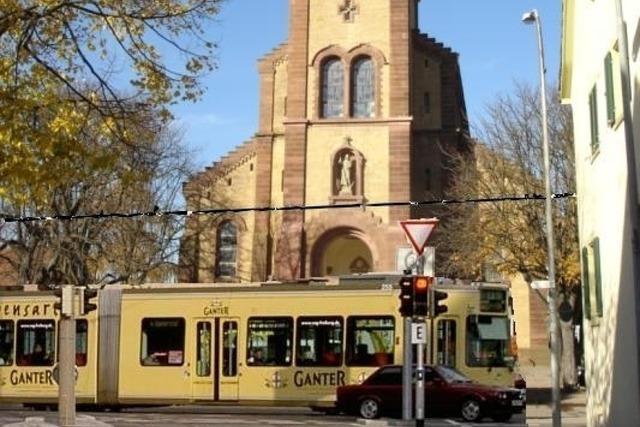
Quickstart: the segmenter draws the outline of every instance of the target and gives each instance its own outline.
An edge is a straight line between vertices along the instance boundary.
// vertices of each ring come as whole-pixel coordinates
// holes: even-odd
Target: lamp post
[[[549,150],[546,95],[544,51],[542,36],[541,21],[538,11],[535,9],[524,14],[521,20],[527,24],[534,23],[536,27],[538,43],[540,76],[540,83],[542,123],[545,190],[546,198],[545,202],[546,223],[549,289],[548,298],[550,322],[549,326],[550,330],[552,395],[552,427],[561,427],[560,390],[560,369],[559,336],[557,301],[555,277],[554,236],[552,218],[552,199],[551,195]]]

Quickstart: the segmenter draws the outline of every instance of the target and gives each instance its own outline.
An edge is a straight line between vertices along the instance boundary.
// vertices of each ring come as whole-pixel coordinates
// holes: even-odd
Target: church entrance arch
[[[318,239],[313,247],[311,260],[312,262],[311,270],[313,276],[335,276],[369,272],[373,271],[374,262],[372,252],[366,237],[362,231],[352,228],[343,227],[334,229],[326,232]]]

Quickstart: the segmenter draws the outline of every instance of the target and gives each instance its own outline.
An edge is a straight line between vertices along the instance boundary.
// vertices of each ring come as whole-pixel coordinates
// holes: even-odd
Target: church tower
[[[408,247],[397,221],[430,214],[408,206],[370,207],[370,203],[422,200],[442,194],[448,183],[446,152],[468,149],[468,131],[457,54],[417,30],[417,0],[290,0],[290,31],[288,41],[259,60],[261,88],[259,129],[254,137],[184,186],[190,208],[213,206],[237,207],[330,206],[323,209],[250,212],[239,215],[223,215],[215,219],[191,218],[183,242],[182,259],[188,281],[257,281],[272,278],[283,280],[374,271],[395,271],[404,267],[396,264]],[[357,208],[331,208],[331,205],[358,204]]]

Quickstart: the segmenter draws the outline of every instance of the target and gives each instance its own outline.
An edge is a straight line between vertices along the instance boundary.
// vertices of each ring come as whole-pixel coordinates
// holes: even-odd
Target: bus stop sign
[[[418,256],[422,255],[426,246],[428,239],[439,222],[438,218],[431,218],[429,219],[423,219],[400,221],[400,225],[404,231],[407,238],[410,242]]]

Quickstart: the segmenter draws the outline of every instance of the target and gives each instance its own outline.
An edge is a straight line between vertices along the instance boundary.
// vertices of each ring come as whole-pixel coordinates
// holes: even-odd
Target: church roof
[[[452,50],[452,48],[446,46],[442,43],[437,41],[434,37],[430,37],[427,33],[414,33],[414,39],[417,48],[422,48],[432,52],[437,53],[441,55],[451,55],[457,57],[458,53]]]
[[[271,68],[279,61],[287,56],[288,50],[288,42],[283,42],[278,45],[265,55],[258,59],[259,68],[266,66]]]
[[[199,187],[203,185],[208,186],[213,182],[223,178],[238,167],[244,164],[256,155],[254,139],[250,139],[236,147],[217,161],[213,162],[210,166],[206,166],[204,170],[192,176],[187,182],[183,183],[183,189],[186,193],[192,190],[197,192]]]

